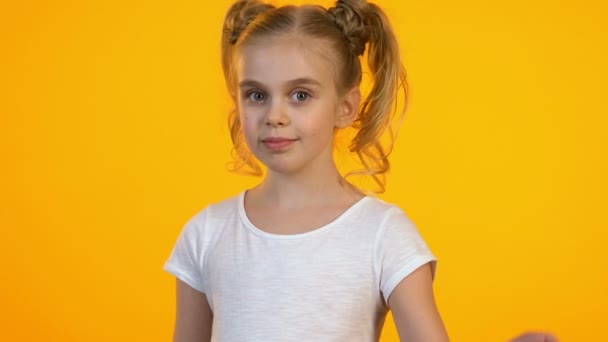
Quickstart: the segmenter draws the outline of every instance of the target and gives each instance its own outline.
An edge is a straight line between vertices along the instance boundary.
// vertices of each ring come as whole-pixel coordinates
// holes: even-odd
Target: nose
[[[290,121],[286,106],[280,101],[273,101],[271,105],[268,110],[266,117],[266,125],[273,127],[281,127],[289,125]]]

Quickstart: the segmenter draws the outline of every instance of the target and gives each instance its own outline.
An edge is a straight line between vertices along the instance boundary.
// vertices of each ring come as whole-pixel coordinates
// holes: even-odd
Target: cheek
[[[239,113],[239,115],[241,126],[241,130],[243,134],[245,139],[250,145],[255,143],[259,137],[260,133],[259,115],[256,115],[255,111],[248,110],[242,113]]]
[[[306,132],[310,136],[318,137],[319,139],[326,140],[323,138],[329,138],[333,136],[334,130],[334,124],[333,120],[330,116],[330,114],[325,112],[321,115],[316,116],[307,118],[300,121],[298,126],[302,128],[302,131]]]
[[[335,123],[334,115],[335,107],[328,105],[324,105],[316,109],[314,117],[311,117],[309,124],[311,129],[316,130],[320,134],[327,134],[327,132],[333,132]]]
[[[246,106],[240,106],[238,110],[240,120],[244,123],[249,123],[253,124],[258,122],[261,118],[264,112],[263,108],[259,106],[250,106],[252,105]]]
[[[244,112],[240,109],[238,109],[238,116],[243,134],[247,137],[250,133],[252,125],[251,124],[250,115],[246,112]]]
[[[245,107],[242,106],[237,109],[239,117],[240,120],[243,127],[247,127],[250,123],[252,120],[252,115],[251,110]]]

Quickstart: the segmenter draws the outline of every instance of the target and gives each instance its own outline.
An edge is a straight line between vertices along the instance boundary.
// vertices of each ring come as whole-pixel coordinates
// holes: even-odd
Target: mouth
[[[286,148],[294,142],[298,140],[299,139],[293,139],[281,137],[271,137],[261,140],[261,141],[267,148],[273,151],[278,151],[286,149]]]

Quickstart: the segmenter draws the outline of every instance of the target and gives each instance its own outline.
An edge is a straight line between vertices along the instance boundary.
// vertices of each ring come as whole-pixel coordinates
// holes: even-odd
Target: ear
[[[359,87],[355,86],[341,97],[337,110],[335,120],[335,128],[345,128],[351,125],[358,115],[361,99],[361,93]]]

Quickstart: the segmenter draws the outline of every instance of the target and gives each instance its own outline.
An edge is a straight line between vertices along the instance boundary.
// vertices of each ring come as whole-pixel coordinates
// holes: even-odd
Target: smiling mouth
[[[273,151],[278,151],[286,149],[286,148],[294,142],[298,140],[296,139],[292,139],[277,137],[279,138],[268,138],[264,139],[261,141],[264,145],[267,148]]]

